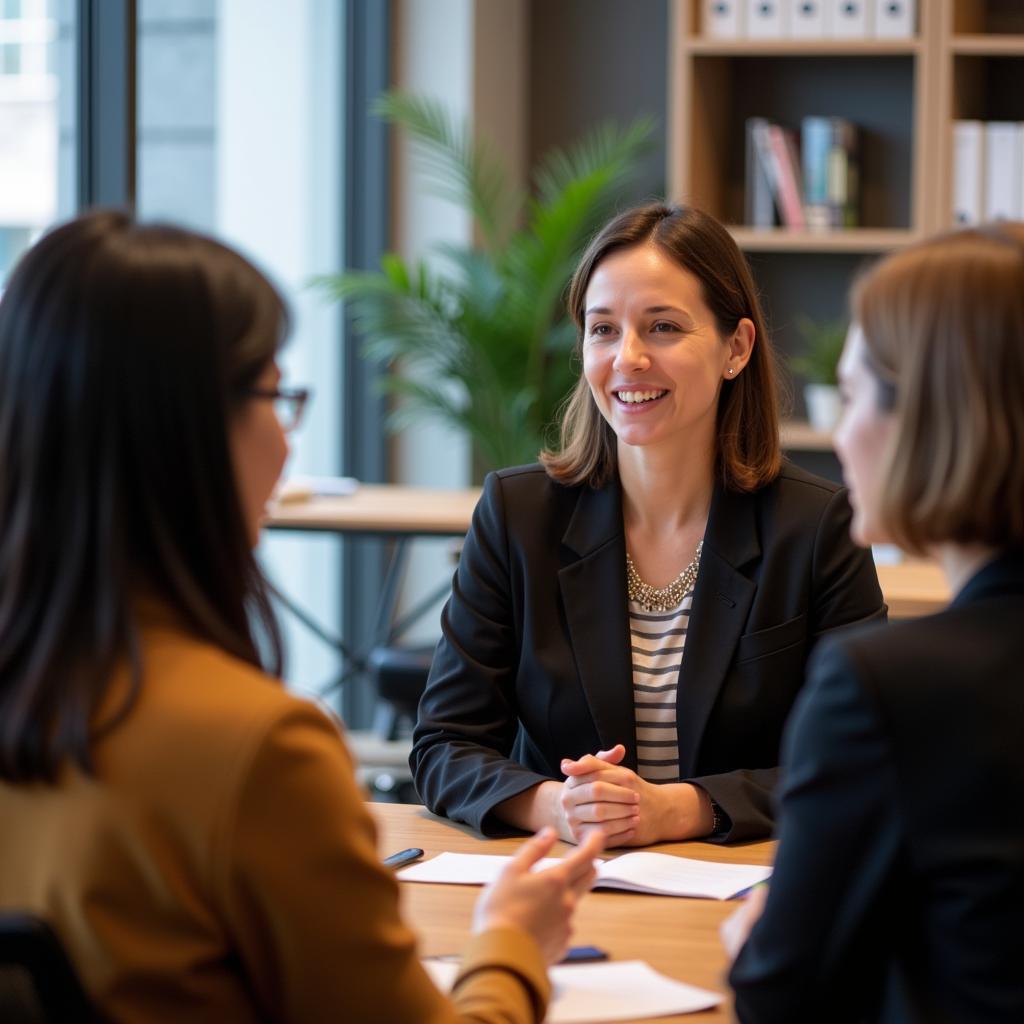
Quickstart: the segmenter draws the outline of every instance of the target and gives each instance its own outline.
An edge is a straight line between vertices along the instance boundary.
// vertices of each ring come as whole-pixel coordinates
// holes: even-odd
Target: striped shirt
[[[638,602],[628,601],[629,610],[637,743],[638,773],[644,779],[654,782],[676,781],[679,777],[679,759],[676,708],[677,691],[693,595],[691,588],[676,608],[664,613],[645,612]]]

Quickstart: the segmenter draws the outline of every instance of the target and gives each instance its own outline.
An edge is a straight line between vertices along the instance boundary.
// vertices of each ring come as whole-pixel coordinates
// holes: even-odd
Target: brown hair
[[[631,209],[612,220],[591,242],[580,261],[569,288],[568,309],[578,331],[576,353],[579,358],[582,348],[586,291],[595,268],[612,253],[643,244],[653,244],[700,281],[704,299],[715,318],[717,329],[723,337],[730,335],[743,317],[753,321],[756,341],[748,364],[736,379],[722,382],[717,411],[718,439],[717,463],[724,485],[738,491],[752,491],[773,480],[781,466],[775,360],[750,268],[731,236],[718,221],[696,208],[655,203]],[[564,405],[559,452],[543,451],[540,458],[550,476],[563,484],[602,486],[614,472],[616,461],[615,435],[597,408],[583,374]]]
[[[230,452],[229,424],[261,371],[273,360],[288,324],[284,303],[268,280],[240,255],[210,239],[179,228],[139,225],[124,213],[99,211],[81,217],[46,234],[16,266],[0,306],[0,779],[23,783],[54,780],[65,761],[90,771],[92,742],[128,714],[140,686],[141,660],[137,600],[141,593],[157,597],[199,636],[242,660],[279,671],[282,650],[266,583],[249,543]],[[128,661],[133,685],[107,721],[95,720],[116,665]]]
[[[852,294],[852,314],[864,333],[868,367],[879,382],[878,406],[896,416],[894,439],[885,459],[881,516],[900,546],[919,554],[935,542],[980,543],[1000,548],[1024,544],[1024,225],[999,225],[950,233],[893,254],[876,265],[857,283]]]

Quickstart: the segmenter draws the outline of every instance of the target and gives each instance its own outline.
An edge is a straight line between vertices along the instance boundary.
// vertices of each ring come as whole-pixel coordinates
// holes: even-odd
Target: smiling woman
[[[698,210],[654,204],[627,212],[609,223],[590,245],[573,278],[569,298],[583,370],[563,418],[560,451],[541,453],[541,465],[506,470],[488,477],[442,620],[442,635],[420,710],[411,762],[420,794],[431,808],[492,834],[549,823],[572,842],[597,829],[612,846],[703,836],[732,841],[769,833],[782,727],[803,678],[806,656],[822,633],[885,614],[870,555],[849,541],[846,491],[781,463],[773,355],[748,266],[724,227]]]
[[[600,413],[620,441],[630,449],[671,450],[682,444],[713,457],[719,391],[724,377],[743,369],[750,357],[756,328],[748,317],[741,318],[727,339],[723,339],[703,298],[700,281],[651,243],[613,252],[595,270],[586,290],[587,304],[583,348],[584,377]]]

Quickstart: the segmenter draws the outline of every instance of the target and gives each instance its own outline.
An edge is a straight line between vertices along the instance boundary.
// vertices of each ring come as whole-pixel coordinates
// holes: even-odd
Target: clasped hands
[[[713,820],[709,798],[703,790],[689,783],[652,784],[621,764],[627,751],[621,743],[608,750],[561,761],[561,769],[566,778],[561,787],[556,815],[556,826],[561,838],[569,842],[580,843],[591,832],[600,831],[605,846],[641,846],[656,842],[691,838],[710,833]]]

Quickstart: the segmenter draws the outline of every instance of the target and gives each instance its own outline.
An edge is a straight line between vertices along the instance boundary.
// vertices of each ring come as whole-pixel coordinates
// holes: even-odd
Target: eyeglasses
[[[303,387],[297,388],[276,388],[272,389],[250,388],[244,392],[247,397],[273,401],[275,413],[283,430],[289,432],[295,430],[301,423],[306,405],[311,397],[311,389]]]

